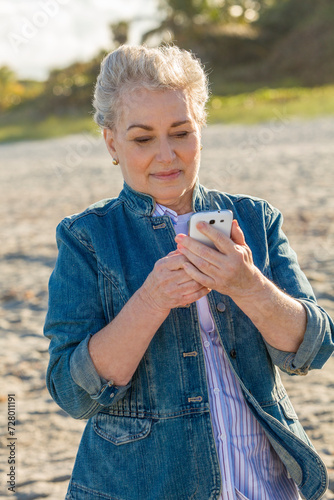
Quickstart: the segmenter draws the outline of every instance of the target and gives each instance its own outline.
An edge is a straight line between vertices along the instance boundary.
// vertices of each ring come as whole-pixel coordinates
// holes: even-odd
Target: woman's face
[[[174,90],[153,91],[142,88],[123,96],[120,116],[116,128],[112,130],[108,129],[104,130],[104,136],[110,154],[119,161],[125,182],[133,189],[150,195],[159,203],[169,207],[180,214],[189,212],[192,208],[192,193],[198,173],[200,161],[200,128],[192,115],[187,97],[184,91]]]

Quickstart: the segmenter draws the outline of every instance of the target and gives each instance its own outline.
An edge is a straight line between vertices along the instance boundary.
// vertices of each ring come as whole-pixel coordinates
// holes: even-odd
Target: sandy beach
[[[45,373],[48,361],[48,342],[42,334],[47,305],[47,284],[56,259],[55,228],[59,221],[67,215],[78,212],[99,199],[117,196],[123,183],[119,168],[114,166],[101,138],[83,134],[57,139],[0,145],[0,183],[1,195],[0,326],[0,419],[1,425],[0,498],[60,500],[64,498],[81,435],[86,422],[73,420],[53,402],[45,386]],[[284,228],[292,246],[297,252],[301,266],[311,282],[320,304],[334,317],[334,118],[323,118],[310,121],[292,120],[279,108],[273,110],[272,122],[254,126],[228,125],[211,125],[204,130],[200,180],[205,186],[233,193],[246,193],[266,199],[284,213]],[[322,371],[312,372],[307,377],[282,377],[300,419],[329,470],[330,488],[324,499],[334,499],[334,356]],[[16,493],[8,491],[7,475],[10,471],[8,442],[14,442]],[[11,408],[17,419],[14,435],[8,436],[8,394],[14,394]]]

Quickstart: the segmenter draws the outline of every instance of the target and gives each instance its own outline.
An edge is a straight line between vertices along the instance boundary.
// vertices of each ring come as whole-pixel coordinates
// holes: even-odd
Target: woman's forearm
[[[88,347],[90,356],[99,375],[108,381],[112,380],[115,385],[123,386],[128,384],[155,333],[168,315],[168,310],[162,311],[150,305],[145,294],[145,290],[139,289],[130,299],[116,317],[105,327],[91,337]]]
[[[172,308],[192,303],[207,294],[210,290],[191,279],[183,269],[183,265],[186,259],[178,251],[174,251],[158,261],[140,289],[133,295],[120,312],[109,324],[91,338],[88,347],[90,356],[99,375],[108,381],[112,380],[115,385],[123,386],[127,385],[141,360],[151,340],[160,326],[167,317]]]
[[[257,282],[255,286],[248,295],[233,299],[243,312],[249,317],[265,339],[267,343],[279,350],[290,352],[296,352],[303,340],[306,329],[307,317],[305,309],[301,303],[280,290],[270,281],[259,272]]]

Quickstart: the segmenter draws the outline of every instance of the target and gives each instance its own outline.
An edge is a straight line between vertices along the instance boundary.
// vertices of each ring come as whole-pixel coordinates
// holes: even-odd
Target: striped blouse
[[[222,479],[222,492],[218,500],[296,500],[300,498],[295,482],[289,478],[285,467],[272,447],[262,428],[247,406],[238,381],[233,372],[214,326],[208,303],[207,296],[197,301],[197,306],[201,328],[201,335],[206,367],[207,378],[211,416]],[[187,234],[187,224],[191,213],[179,216],[173,211],[157,203],[154,216],[169,215],[172,221],[176,232]]]

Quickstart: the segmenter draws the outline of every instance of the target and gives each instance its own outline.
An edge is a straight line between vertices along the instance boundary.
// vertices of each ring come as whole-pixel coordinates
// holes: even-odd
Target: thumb
[[[244,235],[239,225],[237,220],[234,219],[232,224],[231,233],[231,237],[232,241],[238,245],[244,245],[246,244]]]
[[[170,256],[168,257],[176,255],[181,255],[180,251],[177,249],[175,250],[174,250],[168,253],[167,256]]]

